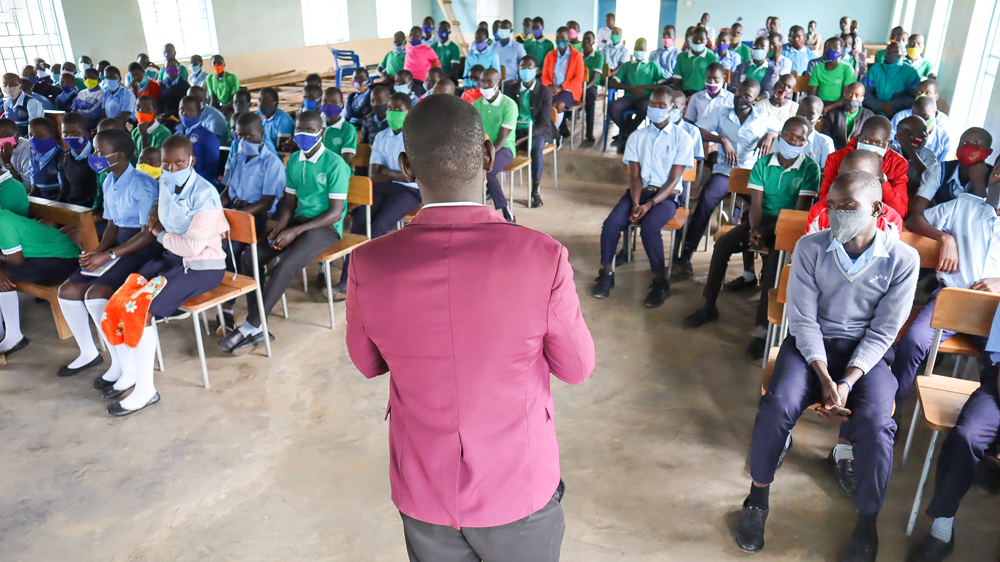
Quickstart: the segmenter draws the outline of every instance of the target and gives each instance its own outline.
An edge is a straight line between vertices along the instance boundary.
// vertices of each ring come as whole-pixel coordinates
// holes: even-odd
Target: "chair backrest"
[[[796,243],[804,234],[808,221],[808,212],[788,209],[785,209],[780,211],[775,230],[776,238],[774,248],[780,251],[793,251]]]
[[[688,182],[692,182],[696,181],[698,172],[698,163],[696,160],[691,168],[686,168],[684,172],[682,177],[682,181]]]
[[[367,205],[373,205],[373,185],[371,179],[367,177],[357,176],[351,176],[347,200],[348,204]]]
[[[96,229],[91,208],[65,203],[61,203],[38,197],[29,197],[29,217],[41,219],[62,225],[77,228],[79,235],[79,243],[84,251],[91,251],[96,249],[100,242]]]
[[[584,67],[583,71],[584,69],[583,82],[585,83],[589,82],[590,76],[590,69],[586,67]]]
[[[506,67],[505,65],[501,65],[501,70],[500,68],[502,82],[506,82]],[[464,64],[463,62],[463,66],[464,68]]]
[[[938,264],[940,251],[940,245],[938,241],[920,235],[909,231],[905,231],[900,234],[900,239],[917,250],[920,257],[920,266],[923,268],[936,268]]]
[[[938,292],[930,325],[936,329],[950,330],[965,334],[985,337],[989,336],[1000,299],[1000,295],[972,290],[947,287]]]
[[[809,92],[809,82],[811,78],[810,76],[796,76],[796,83],[794,88],[794,92]]]
[[[372,150],[372,146],[369,144],[358,144],[356,152],[353,161],[355,167],[365,167],[369,166],[370,159]]]
[[[790,275],[791,264],[783,266],[779,280],[777,299],[778,303],[785,304],[787,301],[787,287]]]
[[[229,236],[231,240],[248,244],[256,244],[257,240],[254,216],[249,213],[241,211],[229,209],[224,209],[225,215],[230,227]]]
[[[750,191],[748,185],[751,170],[740,168],[733,168],[729,176],[728,191],[732,193],[744,195],[749,195]]]
[[[725,71],[724,69],[725,76],[725,80],[726,84],[732,83],[731,82],[731,78],[732,74],[731,70],[726,69]]]

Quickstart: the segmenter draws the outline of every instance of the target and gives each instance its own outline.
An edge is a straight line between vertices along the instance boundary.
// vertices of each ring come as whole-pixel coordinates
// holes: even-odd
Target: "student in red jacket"
[[[582,99],[584,75],[584,65],[582,53],[570,47],[569,38],[569,29],[561,26],[557,31],[556,49],[548,52],[543,60],[542,84],[551,90],[553,98],[553,106],[558,113],[555,125],[563,131],[564,136],[568,135],[568,130],[562,126],[563,116],[566,111]]]

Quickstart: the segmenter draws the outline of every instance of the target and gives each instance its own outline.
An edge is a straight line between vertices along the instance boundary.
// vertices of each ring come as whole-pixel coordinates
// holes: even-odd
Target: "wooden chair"
[[[684,206],[677,209],[673,218],[660,229],[670,233],[670,240],[666,248],[666,278],[669,279],[671,274],[674,251],[675,236],[677,231],[681,231],[681,246],[683,247],[687,231],[687,220],[690,214],[690,198],[691,188],[697,177],[698,163],[696,160],[691,167],[685,169],[681,181],[687,183],[684,187]],[[640,229],[640,225],[629,224],[625,244],[630,263],[635,253],[637,235]],[[612,271],[616,265],[612,261]],[[626,172],[630,167],[626,165]]]
[[[728,189],[730,196],[730,210],[729,215],[730,219],[733,217],[738,196],[749,196],[751,193],[748,186],[749,178],[751,170],[742,168],[732,168],[729,178]],[[735,225],[723,225],[724,204],[720,202],[718,220],[720,225],[713,238],[716,242],[723,235],[730,231]]]
[[[91,209],[81,206],[57,202],[38,197],[29,197],[29,217],[44,220],[61,225],[77,228],[77,244],[85,251],[92,251],[98,247],[99,241]],[[72,334],[60,308],[58,300],[58,289],[62,282],[49,285],[43,285],[17,280],[17,291],[45,300],[49,303],[59,338],[64,339],[72,338]]]
[[[259,276],[259,264],[257,248],[257,237],[253,215],[245,212],[226,209],[224,214],[230,226],[229,239],[247,244],[252,256],[253,277],[227,272],[221,284],[216,288],[188,300],[181,306],[181,310],[191,312],[205,388],[210,388],[209,378],[203,340],[198,317],[202,317],[206,335],[209,335],[207,313],[209,309],[215,308],[219,318],[223,318],[222,304],[251,292],[256,292],[257,305],[261,313],[261,319],[267,357],[272,357],[270,339]],[[157,357],[161,371],[165,368],[157,332]],[[155,332],[158,321],[154,322],[153,327]],[[223,336],[226,329],[223,323]]]
[[[780,212],[775,229],[775,240],[774,249],[779,251],[779,267],[781,274],[778,278],[776,287],[768,289],[769,293],[769,303],[768,310],[769,318],[768,332],[766,338],[767,350],[779,345],[787,333],[786,320],[784,308],[784,299],[777,300],[777,292],[781,291],[783,296],[782,283],[787,283],[789,268],[786,264],[788,254],[793,251],[798,240],[803,236],[808,220],[808,212],[785,209]],[[773,321],[771,317],[772,307],[777,313],[777,321]],[[766,353],[762,368],[766,368],[768,353]]]
[[[513,172],[517,171],[522,185],[525,185],[522,174],[526,168],[528,175],[527,190],[528,194],[527,207],[531,209],[531,187],[533,175],[533,168],[530,157],[533,146],[533,122],[518,120],[518,126],[527,126],[527,130],[526,153],[522,152],[516,153],[512,163],[503,171],[509,174],[511,194],[510,201],[513,202]],[[543,148],[542,153],[543,159],[545,154],[553,153],[553,164],[554,186],[558,190],[558,158],[557,153],[559,146],[558,137],[555,143],[546,144]],[[553,117],[558,113],[553,108]]]
[[[580,110],[584,110],[586,106],[585,102],[586,92],[586,84],[589,82],[590,72],[588,68],[584,67],[584,72],[582,94],[581,100],[571,107],[568,108],[571,114],[570,135],[569,140],[570,144],[569,146],[572,151],[573,148],[573,141],[577,128],[577,116]],[[582,129],[580,133],[582,140],[583,134]]]
[[[786,318],[785,304],[787,303],[787,287],[790,275],[791,265],[785,265],[780,274],[777,289],[769,289],[768,320],[770,324],[780,326],[783,330]],[[782,330],[774,329],[774,344],[769,347],[765,355],[766,361],[764,368],[761,390],[762,395],[766,392],[770,380],[773,374],[775,363],[780,346],[778,335],[783,336]],[[773,341],[769,339],[769,344]]]
[[[809,94],[809,83],[812,76],[796,76],[796,83],[794,87],[793,91],[800,100],[802,95],[803,94]]]
[[[372,149],[372,145],[361,143],[357,145],[357,150],[353,159],[353,163],[355,167],[368,167],[370,160]]]

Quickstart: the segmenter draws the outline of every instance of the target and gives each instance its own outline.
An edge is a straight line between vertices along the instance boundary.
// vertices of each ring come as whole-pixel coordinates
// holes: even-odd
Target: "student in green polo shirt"
[[[731,37],[731,45],[730,49],[739,54],[742,62],[751,61],[751,56],[750,47],[743,43],[743,26],[739,23],[735,23],[730,27]]]
[[[922,57],[924,50],[924,35],[915,33],[909,36],[906,46],[906,55],[903,60],[904,64],[912,66],[917,72],[921,79],[933,78],[937,77],[933,64],[929,61]]]
[[[693,93],[705,89],[705,79],[708,66],[719,61],[718,56],[712,51],[707,48],[708,37],[707,32],[704,28],[698,26],[693,33],[690,47],[678,56],[674,72],[675,89],[681,89],[689,98]]]
[[[839,36],[833,36],[826,41],[824,53],[825,63],[816,65],[813,69],[809,82],[810,94],[818,96],[827,105],[833,104],[841,99],[843,87],[857,81],[856,75],[852,66],[842,61],[843,41]]]
[[[138,97],[136,104],[136,111],[138,119],[138,124],[131,132],[132,137],[136,144],[136,154],[140,154],[145,148],[159,148],[167,137],[171,136],[170,130],[156,119],[157,103],[153,97],[146,95]]]
[[[9,211],[21,216],[28,217],[29,201],[27,197],[27,191],[22,183],[13,177],[8,171],[4,170],[0,177],[0,209]]]
[[[335,87],[331,87],[324,90],[320,111],[326,120],[326,130],[323,137],[323,144],[331,151],[342,156],[353,172],[353,160],[357,151],[358,137],[357,129],[348,123],[343,116],[343,96],[341,90]]]
[[[393,41],[393,50],[388,52],[378,66],[376,70],[383,78],[379,83],[385,84],[391,87],[394,83],[394,78],[396,73],[404,68],[405,56],[406,37],[402,31],[398,31],[394,34]]]
[[[625,63],[620,66],[616,75],[610,78],[609,88],[625,90],[624,96],[610,103],[608,109],[611,120],[620,128],[620,134],[614,143],[622,153],[628,137],[645,120],[651,90],[668,79],[658,63],[647,60],[647,41],[640,37],[636,42],[633,54],[635,61]],[[627,120],[623,114],[630,109],[635,114]]]
[[[496,209],[501,211],[505,218],[510,222],[514,220],[511,210],[503,192],[503,187],[498,176],[513,161],[515,150],[515,134],[519,113],[518,103],[502,93],[500,72],[490,67],[483,72],[480,83],[480,92],[484,95],[473,102],[473,106],[479,113],[482,119],[485,133],[488,135],[496,150],[492,170],[486,175],[487,187]]]
[[[438,34],[439,41],[435,42],[432,47],[438,56],[441,64],[441,68],[447,77],[453,80],[457,78],[460,71],[461,63],[461,51],[458,45],[450,39],[451,29],[450,22],[442,20],[439,25]]]
[[[205,87],[211,99],[211,104],[226,113],[232,112],[232,104],[235,93],[239,90],[239,81],[235,74],[230,73],[225,70],[225,59],[220,55],[214,55],[211,60],[212,68],[212,72],[205,80]]]
[[[221,350],[228,353],[244,353],[263,343],[261,315],[269,312],[285,292],[292,278],[321,253],[341,240],[343,222],[351,173],[343,157],[327,148],[321,140],[324,135],[324,117],[319,111],[302,111],[297,114],[293,140],[300,150],[291,154],[287,162],[285,191],[277,214],[275,226],[263,241],[258,242],[259,265],[269,264],[269,277],[263,287],[264,311],[260,310],[254,295],[249,295],[247,303],[248,313],[246,321],[217,344]],[[244,252],[244,267],[251,271],[250,253]]]
[[[784,209],[808,210],[814,197],[818,195],[820,189],[821,171],[818,164],[806,155],[804,151],[811,128],[804,118],[795,116],[785,122],[774,153],[758,158],[751,171],[748,186],[751,191],[750,220],[733,228],[716,242],[704,293],[705,304],[682,322],[685,327],[695,328],[720,318],[716,302],[723,285],[729,260],[732,255],[752,249],[772,248],[775,240],[775,227],[779,213]],[[759,359],[763,354],[767,322],[768,293],[765,289],[761,294],[756,317],[757,331],[747,351],[747,357]],[[767,288],[773,287],[778,265],[778,252],[771,251],[765,256],[760,286]]]
[[[4,338],[0,342],[0,354],[10,355],[28,345],[28,339],[23,336],[20,326],[19,305],[16,284],[22,282],[48,285],[62,281],[77,269],[80,248],[58,229],[19,215],[5,209],[0,209],[0,316],[6,331]]]
[[[596,35],[589,31],[584,34],[581,51],[584,57],[584,65],[588,71],[588,81],[584,84],[585,102],[585,117],[586,121],[585,138],[586,142],[595,142],[596,140],[593,134],[597,91],[598,86],[602,83],[602,76],[605,60],[603,54],[595,48]]]
[[[524,46],[526,53],[533,56],[539,61],[544,61],[546,55],[555,48],[553,42],[543,36],[544,24],[543,18],[539,17],[535,17],[532,21],[532,38],[524,42]]]

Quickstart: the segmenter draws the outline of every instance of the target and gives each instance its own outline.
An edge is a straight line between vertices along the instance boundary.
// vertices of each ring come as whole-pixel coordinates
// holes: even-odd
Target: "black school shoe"
[[[754,553],[761,551],[764,545],[764,538],[765,524],[769,512],[769,508],[762,508],[748,505],[745,499],[734,534],[735,540],[738,546],[744,551]]]
[[[717,308],[707,312],[704,308],[700,308],[687,317],[682,322],[683,326],[687,328],[698,328],[705,324],[719,319],[719,312]]]
[[[599,275],[596,280],[596,284],[592,291],[592,298],[603,299],[610,297],[610,292],[615,286],[615,277],[613,271],[608,271],[600,270]]]
[[[27,337],[22,337],[16,344],[9,349],[3,352],[0,352],[0,355],[9,356],[18,351],[28,346],[30,342]]]
[[[139,411],[157,403],[160,401],[160,396],[157,392],[144,406],[134,410],[129,410],[122,407],[120,401],[117,401],[107,406],[107,410],[108,414],[114,417],[123,417]]]
[[[616,267],[624,265],[630,262],[627,248],[623,248],[615,255],[615,263]]]
[[[93,385],[93,389],[97,390],[102,391],[109,389],[114,385],[116,381],[108,381],[105,379],[103,379],[103,375],[100,375],[94,379]]]
[[[877,557],[878,547],[878,538],[874,536],[871,540],[865,541],[860,540],[852,536],[848,543],[846,550],[840,559],[840,562],[875,562]]]
[[[539,191],[540,185],[535,185],[532,190],[531,197],[531,207],[540,207],[544,205],[544,203],[540,195]]]
[[[760,361],[763,357],[766,346],[766,342],[765,338],[759,337],[753,337],[744,355],[749,359],[755,361]]]
[[[832,449],[828,457],[833,469],[836,482],[842,491],[852,498],[855,494],[856,490],[856,482],[854,466],[854,461],[849,459],[843,459],[837,463]]]
[[[693,268],[690,261],[678,258],[674,260],[673,264],[671,277],[674,281],[687,279],[693,276]]]
[[[112,383],[112,386],[108,388],[103,390],[101,395],[102,399],[108,400],[112,400],[117,398],[134,388],[134,384],[127,388],[120,390],[115,389]]]
[[[644,302],[644,306],[647,308],[656,308],[662,306],[671,294],[669,283],[666,279],[654,279],[652,283],[651,288]]]
[[[76,375],[85,370],[103,364],[104,361],[102,356],[99,353],[92,361],[78,368],[71,368],[67,366],[63,366],[58,369],[57,374],[58,377],[68,377]]]
[[[219,341],[217,345],[220,350],[227,353],[232,353],[235,347],[243,342],[247,338],[237,329],[230,332]]]
[[[947,544],[929,534],[912,549],[906,558],[906,562],[941,562],[953,552],[955,544],[954,532],[951,539]]]
[[[235,355],[244,355],[250,353],[256,348],[265,344],[264,333],[262,330],[260,333],[246,337],[233,348],[231,352]],[[273,334],[268,334],[270,342],[274,342],[275,338]]]
[[[732,292],[736,292],[751,289],[758,285],[758,280],[756,277],[749,281],[742,276],[740,276],[724,284],[722,289]]]

